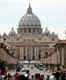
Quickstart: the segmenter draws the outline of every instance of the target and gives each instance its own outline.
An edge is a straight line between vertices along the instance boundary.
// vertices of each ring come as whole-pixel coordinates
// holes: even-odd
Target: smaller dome
[[[2,35],[3,38],[7,38],[8,36],[4,31],[3,37]]]
[[[46,26],[44,33],[45,35],[49,35],[50,33],[50,32]]]
[[[8,35],[4,32],[4,35],[3,33],[2,37],[4,41],[8,39]]]
[[[16,35],[16,31],[15,33],[13,26],[10,32],[9,31],[9,36],[15,36]]]

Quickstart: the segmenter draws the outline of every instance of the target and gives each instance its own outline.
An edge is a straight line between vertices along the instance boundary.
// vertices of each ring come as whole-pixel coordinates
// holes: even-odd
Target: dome
[[[45,35],[49,35],[50,33],[50,32],[46,26],[44,33]]]
[[[19,23],[19,27],[22,27],[25,26],[23,27],[28,26],[41,26],[40,20],[38,18],[32,11],[32,9],[30,5],[29,6],[28,10],[27,8],[27,13],[22,17]]]
[[[6,33],[4,32],[3,36],[1,37],[6,38],[8,37]]]
[[[8,38],[8,35],[4,32],[3,36],[2,34],[2,38],[5,42]]]
[[[15,36],[16,35],[16,31],[15,33],[13,26],[10,32],[9,31],[9,36]]]

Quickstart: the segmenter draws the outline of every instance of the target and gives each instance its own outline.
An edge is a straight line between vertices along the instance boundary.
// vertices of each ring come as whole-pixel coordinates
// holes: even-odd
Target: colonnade
[[[27,47],[26,46],[18,48],[20,49],[20,54],[19,52],[20,58],[20,59],[25,60],[29,60],[27,59],[34,60],[39,60],[39,56],[40,52],[39,49],[41,48],[37,47]]]

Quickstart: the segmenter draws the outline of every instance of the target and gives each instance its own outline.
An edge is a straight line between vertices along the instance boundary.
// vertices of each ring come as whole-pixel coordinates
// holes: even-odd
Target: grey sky
[[[50,31],[53,32],[53,31],[57,34],[58,34],[60,38],[64,39],[66,36],[64,35],[64,31],[66,28],[66,0],[31,0],[30,2],[34,13],[38,16],[41,22],[42,26],[42,28],[46,29],[44,28],[47,26]],[[3,32],[9,33],[8,32],[12,29],[10,28],[14,27],[16,31],[17,28],[19,23],[20,18],[25,14],[29,4],[29,0],[0,0],[0,33],[3,34]]]

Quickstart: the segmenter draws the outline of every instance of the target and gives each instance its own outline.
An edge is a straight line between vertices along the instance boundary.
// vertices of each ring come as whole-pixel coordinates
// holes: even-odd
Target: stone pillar
[[[38,59],[38,48],[37,46],[36,57],[37,55],[37,61]]]
[[[36,60],[38,60],[38,56],[37,52],[38,48],[36,46]]]
[[[22,62],[24,57],[23,54],[23,47],[20,47],[20,58]]]
[[[63,51],[64,55],[63,58],[64,56],[64,68],[66,68],[66,45],[64,45],[64,53]]]
[[[26,56],[25,49],[25,47],[23,47],[23,55]]]
[[[55,65],[56,63],[56,51],[55,53]]]
[[[56,57],[57,61],[57,64],[59,64],[59,51],[57,47],[57,59]]]
[[[36,59],[36,46],[35,48],[35,61]]]
[[[22,50],[22,61],[24,59],[23,52],[23,46],[21,50]]]
[[[20,58],[22,61],[23,57],[23,47],[20,47]]]
[[[31,51],[31,46],[30,49],[30,60],[32,56]]]
[[[20,49],[20,60],[22,58],[21,53],[21,46]]]
[[[33,29],[31,27],[31,33],[33,33]]]
[[[33,52],[32,54],[33,48],[31,46],[31,61],[33,57]]]
[[[27,58],[28,58],[29,52],[28,51],[29,51],[27,46]]]
[[[27,47],[25,47],[25,48],[26,60],[27,58]]]
[[[63,46],[61,54],[62,59],[62,63],[61,61],[62,65],[64,65],[64,48]]]

